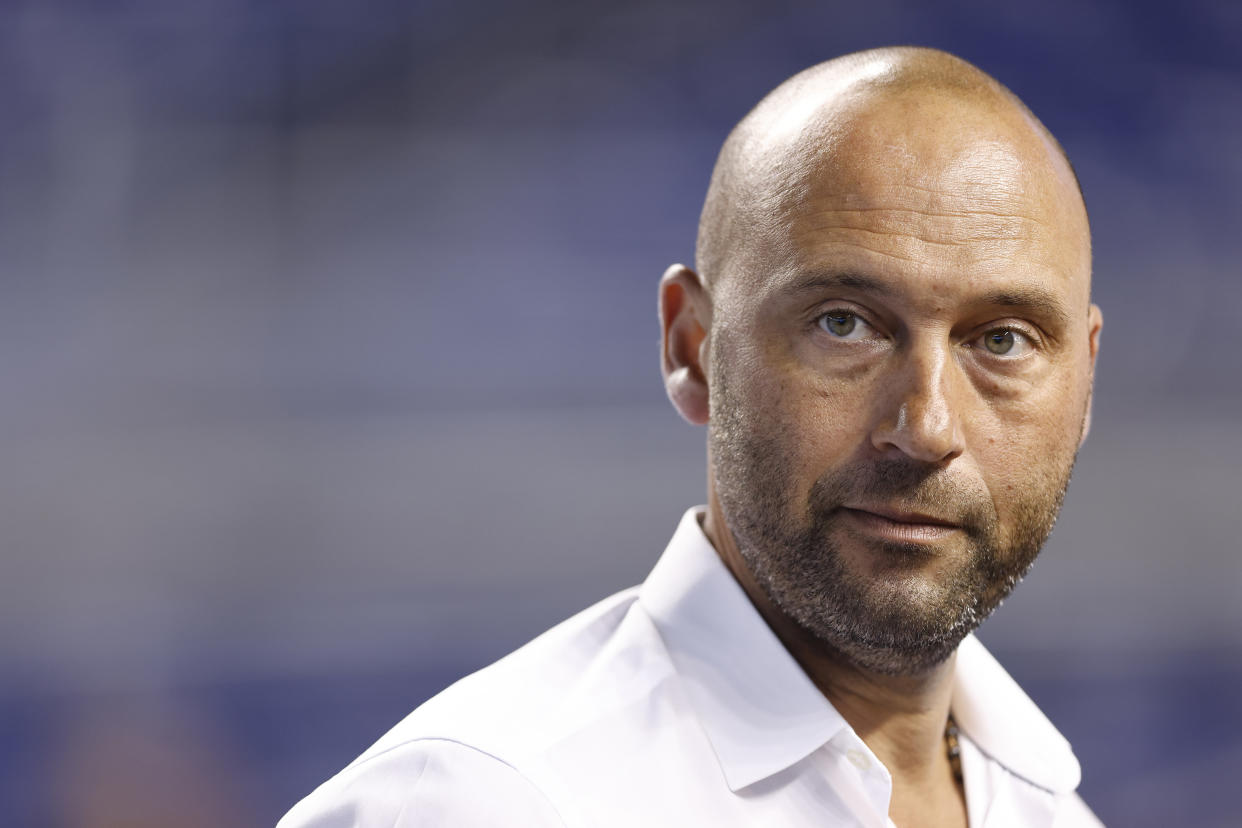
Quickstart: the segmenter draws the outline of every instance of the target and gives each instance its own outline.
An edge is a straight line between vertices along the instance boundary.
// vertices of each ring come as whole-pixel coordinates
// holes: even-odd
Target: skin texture
[[[965,825],[964,801],[950,774],[942,743],[957,643],[987,616],[1026,572],[1054,523],[1078,448],[1086,434],[1101,316],[1090,300],[1090,235],[1078,183],[1059,145],[1013,95],[973,66],[933,49],[887,49],[853,55],[812,68],[779,86],[732,132],[721,153],[701,219],[696,270],[670,266],[660,285],[664,377],[670,398],[688,422],[709,425],[708,513],[703,527],[723,560],[791,653],[894,775],[891,815],[898,825]]]

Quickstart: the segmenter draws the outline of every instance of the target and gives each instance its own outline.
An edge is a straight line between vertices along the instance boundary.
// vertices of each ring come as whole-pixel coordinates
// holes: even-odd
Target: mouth
[[[854,525],[865,533],[888,540],[906,543],[927,543],[945,539],[962,530],[961,524],[941,517],[879,506],[842,507],[841,511]]]

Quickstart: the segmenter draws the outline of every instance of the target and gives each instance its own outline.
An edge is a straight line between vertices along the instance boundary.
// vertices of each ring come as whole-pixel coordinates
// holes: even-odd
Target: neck
[[[713,546],[762,616],[805,672],[893,776],[895,797],[899,790],[912,791],[929,786],[940,786],[950,773],[945,748],[945,732],[952,690],[955,656],[923,673],[908,675],[887,675],[865,670],[849,662],[827,643],[811,635],[772,603],[744,562],[713,493],[703,527]]]
[[[943,778],[947,762],[945,735],[952,691],[955,656],[924,673],[910,676],[883,675],[864,670],[843,660],[826,646],[808,638],[806,633],[782,616],[764,617],[816,685],[891,773],[895,784],[919,785]]]

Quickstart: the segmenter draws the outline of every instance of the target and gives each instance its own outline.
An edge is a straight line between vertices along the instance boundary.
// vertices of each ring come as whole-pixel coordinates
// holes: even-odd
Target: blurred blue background
[[[980,634],[1074,743],[1086,770],[1081,792],[1112,826],[1239,825],[1234,782],[1242,773],[1242,323],[1242,5],[1229,2],[845,3],[780,0],[372,2],[6,0],[0,8],[0,349],[6,393],[0,411],[0,521],[5,533],[0,609],[0,824],[19,826],[267,825],[429,695],[595,600],[644,578],[685,508],[704,499],[703,433],[681,423],[664,399],[657,368],[656,280],[667,263],[691,260],[697,216],[715,154],[728,129],[766,91],[796,70],[846,51],[901,42],[942,47],[973,61],[1016,90],[1063,142],[1080,173],[1095,227],[1096,296],[1106,315],[1094,421],[1059,527],[1031,577]]]

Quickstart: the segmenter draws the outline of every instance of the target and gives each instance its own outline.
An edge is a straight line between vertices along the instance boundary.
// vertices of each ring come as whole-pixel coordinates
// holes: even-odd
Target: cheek
[[[1035,397],[1006,401],[983,410],[969,421],[969,445],[992,496],[1002,524],[1008,523],[1015,510],[1038,496],[1047,496],[1059,487],[1073,462],[1077,450],[1086,395],[1071,386],[1061,385]]]
[[[735,360],[729,373],[730,396],[743,415],[737,424],[748,432],[747,441],[764,456],[754,458],[776,472],[794,508],[806,502],[815,483],[836,467],[854,458],[867,437],[866,423],[874,392],[854,378],[829,378],[809,370],[795,359],[777,354],[765,354],[752,347],[731,349]]]
[[[844,379],[833,379],[795,370],[784,374],[784,379],[771,381],[764,389],[759,403],[769,416],[781,418],[785,442],[785,455],[799,501],[805,500],[814,484],[827,473],[844,464],[856,460],[867,444],[869,414],[875,393],[863,383]]]

